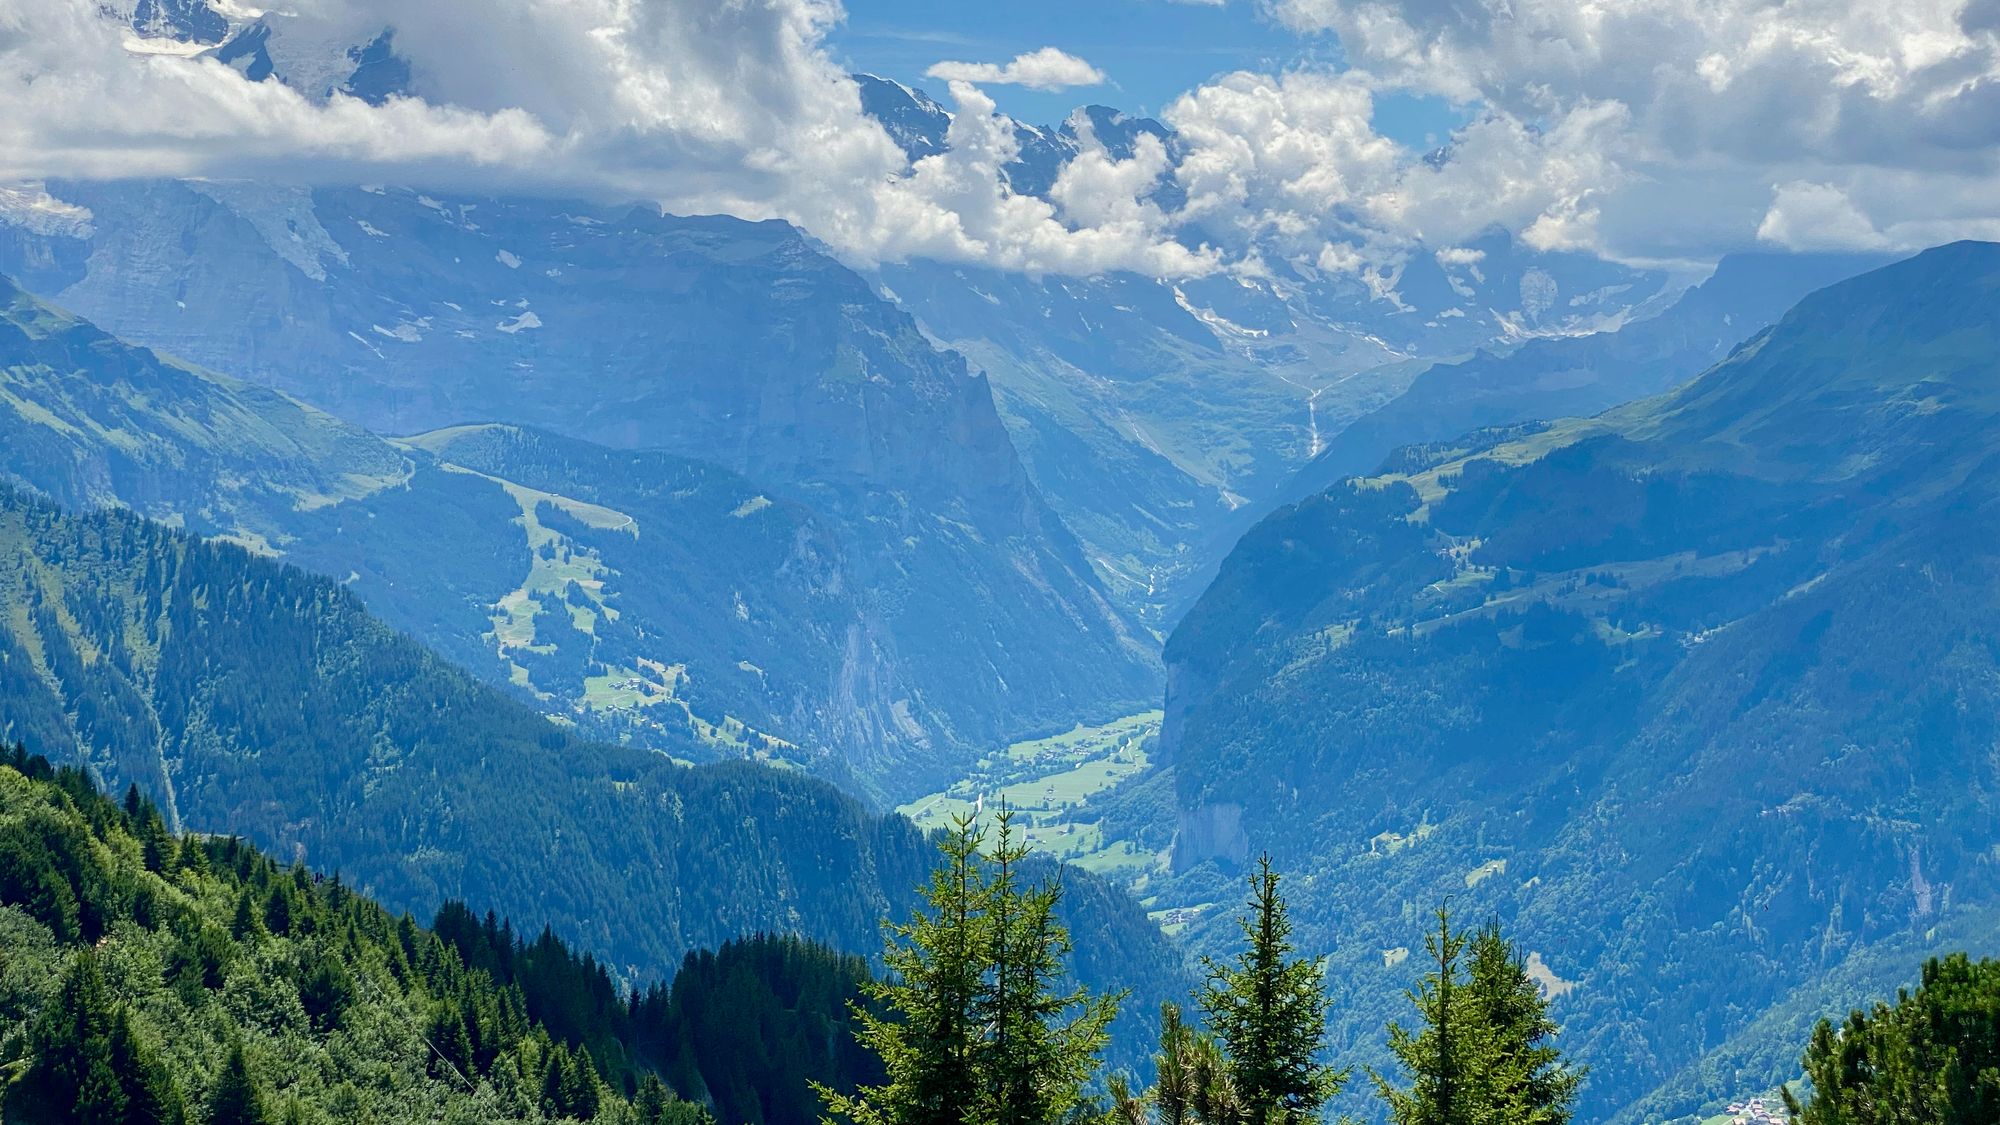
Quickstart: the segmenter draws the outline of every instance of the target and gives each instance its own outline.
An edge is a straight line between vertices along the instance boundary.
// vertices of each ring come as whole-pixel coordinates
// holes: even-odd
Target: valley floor
[[[1139,800],[1145,790],[1172,792],[1172,768],[1153,759],[1163,713],[1152,709],[1098,725],[1078,724],[1069,731],[1013,744],[979,759],[969,774],[944,789],[903,804],[898,810],[925,831],[947,827],[957,815],[974,814],[990,832],[1001,806],[1018,811],[1030,849],[1106,877],[1131,892],[1167,934],[1177,934],[1214,902],[1180,902],[1169,876],[1174,815],[1171,803]]]

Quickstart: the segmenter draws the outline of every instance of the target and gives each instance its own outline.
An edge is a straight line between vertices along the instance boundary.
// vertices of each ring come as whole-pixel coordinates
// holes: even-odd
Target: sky
[[[88,222],[44,185],[65,178],[180,176],[577,194],[795,223],[856,264],[918,257],[1060,276],[1126,271],[1159,278],[1322,270],[1378,276],[1419,254],[1466,255],[1465,243],[1501,229],[1532,250],[1579,252],[1632,263],[1700,263],[1742,249],[1914,249],[1958,238],[2000,238],[2000,0],[1221,0],[1016,0],[1003,4],[809,0],[295,0],[263,16],[282,81],[262,81],[113,18],[136,0],[7,0],[0,4],[0,217],[43,223]],[[1086,101],[1157,116],[1175,139],[1114,152],[1089,133],[1043,197],[1014,194],[1005,170],[1016,154],[1014,119],[1047,125]],[[860,68],[923,86],[955,113],[946,151],[912,160],[862,108],[850,73]],[[330,92],[347,49],[388,30],[413,73],[409,94],[376,106]],[[249,0],[201,0],[250,20]]]
[[[1002,61],[1049,46],[1083,58],[1105,74],[1103,84],[1050,92],[1015,86],[992,88],[999,109],[1018,119],[1040,124],[1057,123],[1081,104],[1106,104],[1137,116],[1156,116],[1179,96],[1218,75],[1238,71],[1270,73],[1298,67],[1342,67],[1342,54],[1336,40],[1302,38],[1255,3],[1206,3],[1163,0],[1016,0],[1011,4],[925,3],[920,0],[851,0],[845,22],[828,38],[833,55],[851,70],[882,75],[922,89],[943,102],[949,95],[944,82],[924,75],[938,61]],[[1377,129],[1409,146],[1434,149],[1466,115],[1440,98],[1396,94],[1376,107]]]

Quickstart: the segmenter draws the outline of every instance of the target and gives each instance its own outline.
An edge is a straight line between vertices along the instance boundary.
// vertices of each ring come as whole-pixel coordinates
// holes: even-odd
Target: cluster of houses
[[[1788,1125],[1789,1117],[1781,1102],[1763,1097],[1752,1097],[1745,1101],[1732,1103],[1726,1107],[1725,1113],[1732,1125]]]

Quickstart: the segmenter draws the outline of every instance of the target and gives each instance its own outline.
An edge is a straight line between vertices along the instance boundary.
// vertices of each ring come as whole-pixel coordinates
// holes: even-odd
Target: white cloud
[[[1796,182],[1775,186],[1773,200],[1757,231],[1757,238],[1791,250],[1832,250],[1881,249],[1889,242],[1841,188],[1826,184]]]
[[[1474,178],[1541,210],[1515,230],[1544,245],[1595,248],[1626,255],[1713,254],[1785,226],[1786,200],[1771,204],[1771,184],[1807,185],[1857,200],[1888,173],[1918,176],[1930,189],[1868,207],[1868,228],[1902,244],[1893,231],[1936,230],[1953,200],[1982,195],[1989,202],[1942,225],[1963,233],[1987,229],[2000,211],[2000,11],[1990,0],[1620,0],[1266,0],[1279,20],[1304,33],[1330,32],[1373,88],[1417,90],[1478,108],[1483,118],[1517,134],[1482,157],[1460,136],[1451,157]],[[1594,150],[1559,140],[1564,130],[1592,138]],[[1813,195],[1793,190],[1790,207],[1804,207]]]
[[[0,182],[66,177],[256,177],[282,182],[396,181],[484,189],[550,190],[656,201],[670,211],[789,219],[856,261],[923,255],[1037,271],[1199,273],[1214,268],[1213,256],[1172,242],[1161,218],[1105,201],[1058,218],[1055,204],[1009,192],[1000,169],[1013,155],[1012,127],[974,87],[953,83],[961,110],[952,130],[957,151],[913,167],[879,125],[862,113],[857,87],[824,51],[824,37],[842,13],[833,0],[656,0],[432,0],[302,0],[290,14],[271,17],[273,57],[308,65],[394,26],[396,51],[411,62],[413,94],[374,107],[350,97],[310,98],[279,82],[252,82],[236,69],[181,51],[129,50],[130,30],[102,17],[94,0],[20,0],[0,6]],[[1019,80],[1043,83],[1097,72],[1059,52],[1043,51],[1010,62]],[[1073,218],[1084,213],[1116,217],[1103,227]]]
[[[137,176],[254,177],[283,183],[393,181],[447,188],[544,190],[656,202],[671,211],[788,219],[855,261],[925,256],[1038,272],[1132,271],[1176,278],[1228,268],[1249,276],[1278,261],[1352,274],[1387,292],[1411,254],[1464,244],[1499,225],[1535,248],[1691,259],[1750,244],[1904,246],[2000,231],[2000,2],[1970,0],[1264,0],[1279,19],[1307,34],[1333,33],[1354,70],[1224,74],[1183,94],[1162,113],[1178,134],[1171,146],[1143,136],[1118,160],[1081,122],[1078,151],[1045,200],[1014,195],[1002,170],[1016,156],[1014,128],[976,84],[1009,82],[1047,90],[1105,80],[1091,64],[1050,46],[1003,63],[938,63],[957,105],[948,151],[912,163],[860,106],[859,93],[824,47],[843,12],[834,0],[298,0],[273,23],[272,54],[311,92],[338,80],[340,50],[389,26],[412,69],[412,95],[375,107],[347,97],[315,98],[181,51],[130,50],[131,31],[101,17],[97,0],[0,0],[0,182]],[[1421,155],[1379,133],[1373,115],[1385,91],[1437,93],[1464,107],[1467,119],[1439,154]],[[29,190],[9,196],[8,211],[67,223]],[[1186,206],[1168,213],[1157,201],[1164,180],[1184,191]]]
[[[1044,47],[1035,51],[1023,54],[1004,64],[942,61],[929,68],[927,76],[944,80],[977,83],[1019,85],[1046,91],[1103,84],[1104,74],[1084,60],[1054,47]]]
[[[1187,192],[1186,220],[1238,253],[1269,244],[1285,257],[1316,252],[1328,229],[1349,226],[1353,217],[1393,187],[1406,154],[1371,128],[1372,96],[1364,86],[1343,76],[1298,71],[1278,77],[1240,72],[1219,78],[1180,97],[1162,115],[1178,133],[1185,152],[1175,174]]]
[[[1189,195],[1183,222],[1241,256],[1257,251],[1339,272],[1396,270],[1420,246],[1452,246],[1500,226],[1543,250],[1588,248],[1595,243],[1600,193],[1619,182],[1620,171],[1610,158],[1622,112],[1614,105],[1588,105],[1539,130],[1490,113],[1458,131],[1448,160],[1428,161],[1375,131],[1373,92],[1364,75],[1296,71],[1277,76],[1241,72],[1221,77],[1182,96],[1164,112],[1186,152],[1175,173]]]
[[[222,164],[247,172],[392,162],[412,167],[430,163],[493,165],[533,159],[549,150],[553,137],[527,114],[511,109],[489,114],[401,99],[377,108],[343,96],[319,105],[276,83],[250,83],[235,71],[214,61],[126,50],[127,33],[79,0],[27,0],[0,8],[0,179],[33,180],[49,177],[182,176],[203,174]]]
[[[1158,277],[1188,277],[1210,273],[1221,264],[1213,251],[1188,249],[1170,238],[1160,211],[1139,199],[1165,168],[1164,149],[1142,143],[1129,161],[1113,161],[1092,138],[1086,138],[1084,155],[1063,170],[1049,201],[1008,191],[1002,171],[1019,154],[1013,121],[996,112],[992,99],[967,82],[953,82],[949,88],[956,105],[945,152],[916,160],[909,175],[889,185],[879,217],[884,226],[869,233],[867,241],[888,256],[972,260],[1033,273],[1092,274],[1122,269]]]

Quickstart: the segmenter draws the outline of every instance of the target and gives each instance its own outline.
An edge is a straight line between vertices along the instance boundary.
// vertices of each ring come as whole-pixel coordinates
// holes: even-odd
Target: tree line
[[[1279,875],[1264,855],[1250,875],[1238,954],[1230,961],[1208,960],[1192,1013],[1166,1003],[1151,1083],[1140,1089],[1127,1074],[1101,1074],[1095,1059],[1124,995],[1095,993],[1071,983],[1063,968],[1073,943],[1052,912],[1063,891],[1059,874],[1030,883],[1019,876],[1026,848],[1015,835],[1012,810],[1000,809],[990,849],[975,816],[960,816],[941,837],[941,860],[909,921],[889,925],[884,957],[890,973],[865,985],[869,1006],[856,1008],[858,1038],[882,1062],[885,1080],[846,1093],[820,1084],[828,1125],[1296,1125],[1323,1120],[1354,1074],[1329,1062],[1328,1019],[1333,1007],[1321,961],[1298,952]],[[1367,1072],[1381,1114],[1396,1125],[1568,1125],[1587,1069],[1564,1056],[1549,1002],[1529,973],[1523,954],[1494,921],[1467,931],[1441,906],[1425,939],[1427,970],[1407,995],[1412,1016],[1385,1029],[1395,1072]],[[1821,1021],[1804,1053],[1804,1092],[1785,1087],[1781,1095],[1796,1125],[1992,1125],[2000,1120],[2000,961],[1973,962],[1961,954],[1925,965],[1919,988],[1837,1024]]]
[[[1322,1119],[1356,1075],[1329,1062],[1327,982],[1321,962],[1296,949],[1280,876],[1264,858],[1251,875],[1236,957],[1210,961],[1189,1008],[1165,1005],[1149,1083],[1102,1071],[1097,1059],[1124,994],[1097,994],[1070,982],[1071,935],[1057,918],[1061,873],[1033,866],[1006,810],[991,840],[968,817],[941,835],[941,857],[908,921],[890,926],[881,977],[857,960],[792,938],[752,938],[689,957],[673,984],[623,990],[608,967],[545,932],[526,941],[507,922],[449,903],[429,929],[385,910],[341,881],[282,864],[235,838],[175,835],[135,788],[113,803],[80,768],[58,769],[18,748],[0,751],[0,1106],[5,1120],[56,1125],[288,1125],[340,1121],[590,1121],[616,1125],[788,1125],[822,1117],[830,1125],[1298,1125]],[[1408,1019],[1386,1028],[1395,1069],[1365,1074],[1380,1113],[1397,1125],[1566,1125],[1584,1072],[1557,1047],[1558,1028],[1519,951],[1493,923],[1466,931],[1440,908]],[[1916,990],[1813,1031],[1804,1056],[1807,1083],[1784,1097],[1799,1125],[1989,1125],[2000,1118],[2000,963],[1956,956],[1927,964]]]
[[[342,880],[284,864],[237,838],[175,834],[135,787],[118,803],[101,795],[86,770],[55,766],[19,747],[0,747],[0,1120],[38,1125],[315,1125],[322,1122],[599,1122],[614,1125],[811,1125],[820,1110],[810,1080],[849,1088],[880,1073],[851,1036],[849,1007],[869,974],[864,961],[791,937],[752,937],[689,956],[671,983],[623,990],[605,965],[544,932],[526,941],[505,922],[449,902],[429,929],[387,910]]]
[[[1353,1075],[1326,1062],[1329,999],[1322,965],[1296,950],[1280,877],[1265,856],[1251,875],[1239,954],[1231,961],[1205,960],[1206,978],[1194,997],[1196,1023],[1174,1002],[1164,1005],[1152,1084],[1140,1089],[1125,1075],[1100,1076],[1095,1061],[1123,994],[1091,994],[1063,972],[1072,939],[1053,914],[1063,890],[1058,875],[1024,883],[1018,871],[1026,852],[1004,807],[998,814],[991,848],[975,817],[960,816],[941,838],[942,859],[910,921],[891,926],[884,957],[890,973],[867,986],[874,1008],[858,1012],[861,1041],[882,1060],[886,1081],[848,1093],[821,1086],[830,1125],[1054,1125],[1096,1119],[1115,1125],[1290,1125],[1319,1120]],[[1492,924],[1470,936],[1454,929],[1447,910],[1427,943],[1434,967],[1411,997],[1417,1020],[1389,1028],[1389,1044],[1405,1074],[1369,1076],[1396,1125],[1566,1125],[1582,1074],[1555,1046],[1557,1028],[1519,950]]]

